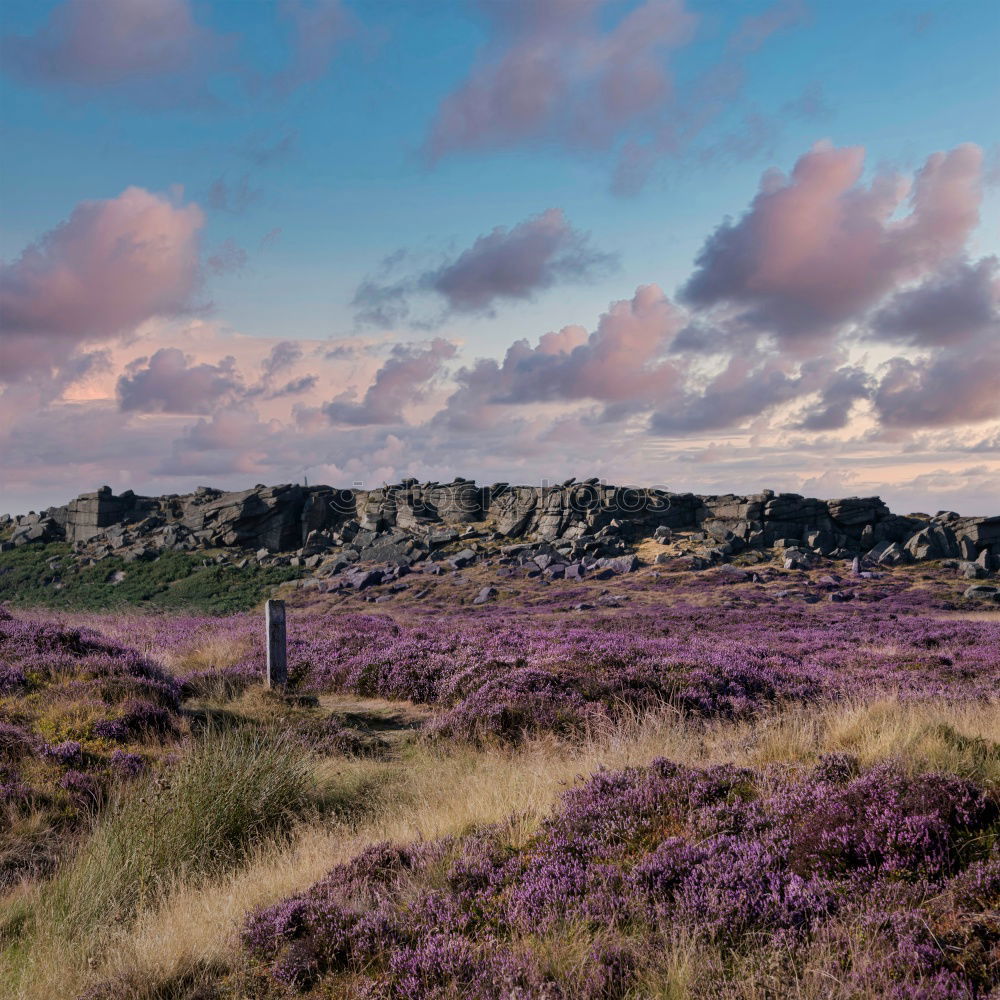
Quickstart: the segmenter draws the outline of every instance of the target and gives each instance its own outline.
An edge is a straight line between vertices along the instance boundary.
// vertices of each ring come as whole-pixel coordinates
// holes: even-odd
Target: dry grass
[[[241,866],[208,881],[171,883],[158,902],[115,931],[98,954],[68,947],[57,935],[30,960],[31,972],[10,995],[26,1000],[73,995],[91,981],[113,977],[151,986],[198,976],[199,970],[239,967],[236,935],[247,911],[305,889],[334,865],[381,841],[406,842],[467,833],[476,827],[514,817],[513,840],[528,838],[563,790],[599,769],[643,764],[659,755],[697,766],[728,761],[745,764],[809,763],[825,752],[848,751],[869,763],[888,758],[901,759],[916,771],[942,769],[1000,783],[1000,711],[997,706],[956,706],[886,701],[794,710],[754,724],[699,724],[667,714],[633,718],[611,731],[574,744],[548,739],[533,741],[515,750],[450,748],[419,744],[396,761],[327,760],[315,774],[321,785],[342,789],[366,787],[365,808],[337,819],[302,824],[288,841],[256,844]],[[638,996],[678,1000],[692,995],[692,985],[716,958],[680,940],[666,949],[663,967]],[[817,953],[815,965],[788,996],[823,997],[826,958]],[[739,995],[749,999],[766,995],[761,975],[748,976]]]
[[[178,652],[155,652],[151,653],[168,671],[177,674],[198,670],[230,667],[249,657],[253,647],[253,638],[246,636],[207,635],[196,642],[193,646]]]

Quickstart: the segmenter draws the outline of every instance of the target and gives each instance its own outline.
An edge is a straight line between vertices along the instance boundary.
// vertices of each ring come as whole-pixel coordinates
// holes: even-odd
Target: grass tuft
[[[53,882],[46,902],[52,921],[71,936],[86,935],[97,925],[123,921],[174,883],[220,874],[238,862],[249,846],[288,826],[309,804],[312,778],[310,760],[286,740],[251,730],[236,729],[207,733],[167,773],[121,795],[74,858]]]

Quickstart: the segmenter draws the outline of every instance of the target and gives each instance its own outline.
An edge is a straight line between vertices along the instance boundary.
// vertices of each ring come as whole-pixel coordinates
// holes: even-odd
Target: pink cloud
[[[689,41],[695,21],[681,0],[646,0],[607,30],[600,22],[608,0],[487,0],[480,5],[491,20],[495,37],[485,56],[474,66],[467,79],[442,102],[427,141],[428,152],[435,158],[457,150],[495,147],[525,140],[552,139],[574,146],[604,146],[622,129],[659,108],[671,93],[671,82],[664,65],[664,53]]]
[[[189,0],[65,0],[52,10],[47,20],[32,37],[4,37],[1,50],[7,70],[33,82],[103,92],[117,87],[128,99],[161,104],[198,103],[208,100],[204,89],[206,75],[220,59],[226,47],[224,40],[196,23]]]
[[[969,144],[930,157],[917,175],[912,191],[909,214],[899,221],[894,218],[910,187],[901,177],[879,173],[866,188],[861,182],[865,150],[819,145],[798,160],[789,179],[775,171],[766,173],[750,209],[736,223],[724,222],[706,242],[698,257],[696,270],[682,290],[682,301],[701,309],[723,306],[742,311],[742,319],[776,336],[787,345],[832,333],[838,326],[873,305],[900,282],[918,277],[961,250],[978,220],[982,153],[976,146]]]
[[[182,205],[134,186],[110,200],[81,202],[68,220],[25,249],[14,262],[0,266],[0,313],[3,325],[0,335],[0,368],[9,379],[31,369],[44,369],[61,363],[80,343],[111,339],[152,317],[176,315],[188,309],[198,285],[198,235],[204,221],[202,212],[196,205]]]
[[[899,428],[940,427],[983,422],[1000,416],[1000,286],[997,259],[990,257],[973,264],[956,260],[923,283],[899,293],[872,321],[872,336],[908,342],[929,352],[926,356],[893,358],[886,366],[873,397],[876,411],[884,426]]]
[[[329,420],[336,424],[360,425],[377,424],[399,424],[405,422],[403,411],[405,407],[423,401],[432,387],[443,376],[445,363],[458,353],[455,345],[441,338],[437,338],[425,345],[394,344],[390,358],[381,366],[360,402],[354,402],[354,393],[345,393],[326,404],[322,409]]]
[[[121,410],[148,413],[202,414],[211,412],[223,401],[242,393],[244,383],[237,371],[235,358],[229,356],[216,364],[193,364],[193,359],[176,348],[162,348],[149,358],[139,358],[126,367],[126,371],[118,380],[117,391]]]
[[[944,351],[928,359],[912,360],[900,357],[892,359],[875,392],[874,403],[883,426],[898,428],[943,427],[974,423],[1000,418],[1000,327],[996,327],[990,342],[982,344],[976,351]]]
[[[676,386],[682,374],[676,365],[660,357],[684,320],[681,314],[655,284],[638,288],[632,299],[613,303],[590,335],[576,325],[543,335],[535,348],[526,340],[517,340],[508,349],[502,362],[482,358],[471,368],[463,368],[456,374],[459,390],[448,402],[448,416],[452,421],[465,421],[486,405],[585,400],[640,407],[652,404]]]

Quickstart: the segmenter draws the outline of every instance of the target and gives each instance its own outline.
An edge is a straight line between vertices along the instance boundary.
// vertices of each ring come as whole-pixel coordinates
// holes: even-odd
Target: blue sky
[[[135,70],[95,87],[60,66],[39,69],[37,52],[60,8],[73,8],[74,1],[4,0],[0,106],[6,139],[0,159],[0,257],[9,265],[84,202],[116,199],[130,185],[201,208],[205,217],[197,239],[203,267],[185,311],[219,328],[269,341],[374,337],[405,345],[441,336],[461,345],[460,362],[502,357],[512,342],[576,323],[592,331],[611,302],[631,298],[637,286],[655,282],[671,297],[689,277],[700,249],[721,221],[745,214],[768,167],[787,171],[818,141],[865,148],[864,179],[889,170],[912,176],[932,153],[972,142],[984,152],[978,226],[966,234],[961,253],[976,257],[997,252],[1000,201],[997,190],[1000,4],[979,0],[936,3],[785,0],[671,3],[691,21],[686,37],[655,51],[674,89],[646,118],[627,121],[593,149],[542,127],[529,136],[452,149],[433,161],[425,149],[443,103],[512,42],[504,33],[504,12],[490,16],[475,2],[366,0],[283,3],[260,0],[132,0],[138,4],[184,9],[211,52],[194,63],[184,87],[170,74],[152,80]],[[589,246],[617,259],[579,280],[544,282],[525,296],[503,298],[480,312],[450,311],[434,329],[404,321],[387,328],[358,325],[352,299],[365,276],[379,276],[384,258],[405,248],[412,282],[454,260],[497,226],[508,230],[548,209],[560,209],[574,232],[589,234]],[[702,114],[705,124],[674,148],[655,149],[644,184],[627,194],[615,189],[616,163],[629,140],[646,141],[659,124]],[[669,0],[579,0],[592,14],[591,39],[603,39],[640,7]],[[337,18],[336,38],[312,53],[293,40],[294,25],[324,13]],[[424,288],[409,293],[413,315],[426,319],[441,312]],[[726,75],[731,84],[713,107],[698,90],[713,75]],[[224,246],[236,255],[229,270],[203,266]],[[741,43],[748,22],[774,27]],[[31,475],[26,471],[15,495],[32,494]],[[347,469],[332,449],[328,465],[339,473]],[[282,71],[295,77],[282,91]]]

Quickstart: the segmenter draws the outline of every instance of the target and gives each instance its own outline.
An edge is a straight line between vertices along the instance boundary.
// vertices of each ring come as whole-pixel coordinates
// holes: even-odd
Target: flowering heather
[[[905,611],[906,590],[879,604],[861,600],[817,606],[773,600],[729,607],[718,602],[735,591],[759,592],[758,584],[701,583],[716,604],[693,604],[691,582],[668,599],[581,613],[558,607],[492,605],[427,614],[290,613],[289,668],[292,689],[313,693],[336,692],[425,703],[439,709],[434,728],[440,735],[478,740],[515,740],[535,731],[575,732],[613,718],[626,707],[641,708],[668,703],[687,713],[712,718],[741,718],[787,703],[893,694],[905,698],[990,699],[1000,688],[1000,622],[947,619]],[[180,677],[185,695],[233,694],[262,677],[264,668],[260,618],[236,615],[229,619],[151,619],[149,645],[176,654],[222,636],[246,656]]]
[[[840,974],[857,989],[884,996],[985,997],[1000,981],[1000,855],[997,850],[1000,813],[995,793],[947,775],[908,776],[890,764],[860,774],[855,763],[842,758],[797,775],[724,766],[701,770],[659,760],[647,767],[601,774],[571,791],[528,843],[515,847],[505,824],[466,837],[407,847],[381,846],[337,867],[307,892],[250,915],[244,929],[244,944],[274,981],[304,990],[325,979],[336,995],[424,1000],[458,996],[484,1000],[521,996],[584,1000],[624,998],[654,969],[668,937],[682,931],[731,955],[768,948],[794,959],[818,940],[835,938],[865,923],[876,946],[855,958],[845,949]],[[588,958],[576,969],[543,960],[569,933],[591,943]]]
[[[140,753],[176,736],[180,705],[180,685],[159,667],[133,649],[94,631],[14,618],[0,609],[0,795],[8,820],[30,808],[41,809],[54,829],[64,830],[72,826],[81,815],[103,802],[109,781],[134,776],[143,766]],[[32,863],[18,847],[12,827],[0,815],[0,886],[17,877],[20,864]]]

